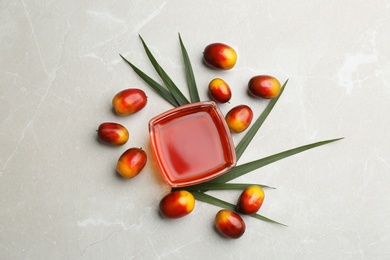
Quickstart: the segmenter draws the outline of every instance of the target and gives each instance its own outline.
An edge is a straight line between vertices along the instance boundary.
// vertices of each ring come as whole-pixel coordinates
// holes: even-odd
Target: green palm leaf
[[[211,182],[224,183],[234,179],[252,171],[274,162],[307,150],[326,144],[337,141],[344,138],[338,138],[336,139],[326,140],[302,146],[279,153],[257,160],[238,166],[233,169],[225,174],[215,179],[210,181]]]
[[[158,74],[161,78],[168,89],[172,94],[178,103],[181,105],[189,104],[190,103],[183,94],[174,83],[168,75],[158,63],[144,41],[141,36],[139,36],[141,40],[146,53],[150,61]]]
[[[265,185],[260,184],[242,183],[213,183],[205,182],[207,183],[202,183],[197,185],[189,186],[181,188],[173,188],[172,191],[180,190],[195,191],[204,191],[202,192],[209,190],[241,190],[245,189],[250,186],[258,186],[262,188],[267,188],[274,189],[276,188]]]
[[[247,132],[243,138],[236,147],[236,155],[238,161],[239,159],[261,126],[269,114],[272,110],[282,93],[283,93],[284,89],[288,82],[288,80],[287,79],[281,88],[280,93],[277,97],[276,97],[271,100],[270,101],[265,109],[255,122]]]
[[[201,101],[200,100],[200,99],[195,79],[191,63],[186,49],[181,38],[180,34],[179,33],[179,37],[182,54],[184,62],[185,68],[186,79],[189,91],[190,97],[192,103]]]
[[[175,107],[178,107],[179,105],[175,98],[173,96],[166,88],[162,86],[147,75],[139,69],[129,61],[120,54],[119,54],[122,59],[129,65],[132,67],[132,68],[139,76],[141,78],[153,89],[162,97],[171,104]]]
[[[204,193],[197,191],[191,191],[191,192],[196,200],[204,202],[213,205],[223,208],[225,208],[234,211],[236,208],[236,206],[232,204],[214,197],[205,193]],[[258,214],[255,214],[250,216],[260,220],[271,223],[286,226],[286,225],[263,216]]]

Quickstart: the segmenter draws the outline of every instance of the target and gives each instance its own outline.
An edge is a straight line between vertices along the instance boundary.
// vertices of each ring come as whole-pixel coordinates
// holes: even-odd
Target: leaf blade
[[[142,79],[153,89],[163,98],[175,107],[178,107],[179,105],[175,98],[173,96],[166,88],[162,86],[147,75],[128,60],[123,56],[119,54],[122,59],[129,65],[130,65],[135,72]]]
[[[196,200],[200,201],[216,206],[234,211],[236,206],[232,204],[212,196],[205,193],[196,191],[192,191],[191,193],[192,193]],[[259,214],[253,214],[255,215],[251,215],[251,217],[267,222],[284,226],[286,226],[286,225],[263,216]]]
[[[336,139],[332,139],[318,142],[298,147],[288,150],[266,157],[244,164],[236,167],[227,173],[210,181],[211,182],[224,183],[239,177],[247,173],[279,160],[283,159],[310,149],[323,145],[343,139],[344,138],[338,138]]]
[[[183,94],[174,83],[168,75],[159,64],[149,49],[145,42],[141,36],[139,36],[143,45],[145,51],[150,61],[158,74],[168,89],[172,94],[178,103],[181,105],[189,104],[190,103]]]
[[[260,184],[248,183],[215,183],[205,182],[207,183],[203,183],[196,185],[179,188],[174,188],[172,189],[173,191],[178,190],[197,191],[204,191],[202,192],[209,190],[242,190],[250,186],[258,186],[262,188],[276,189],[273,187],[269,186]]]
[[[188,54],[181,37],[179,33],[179,38],[182,54],[185,67],[185,71],[187,84],[189,90],[190,98],[190,99],[192,103],[196,102],[200,102],[200,99],[197,87],[193,70]]]
[[[278,100],[283,92],[288,82],[288,78],[282,86],[279,95],[271,100],[270,101],[267,106],[261,114],[247,132],[236,147],[236,154],[237,162],[241,156],[244,152],[259,129],[270,113]]]

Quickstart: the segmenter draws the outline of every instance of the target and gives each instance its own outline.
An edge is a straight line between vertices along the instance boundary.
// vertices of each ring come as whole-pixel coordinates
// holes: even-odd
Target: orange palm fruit
[[[168,194],[160,201],[159,206],[160,211],[163,216],[167,218],[178,218],[183,217],[187,215],[193,211],[195,204],[195,199],[193,195],[189,192],[184,190],[175,191]]]
[[[144,167],[147,161],[147,157],[146,152],[139,148],[130,148],[123,153],[118,160],[116,168],[117,172],[124,178],[128,179],[134,177],[140,173]]]
[[[132,88],[130,89],[126,89],[117,93],[113,98],[112,103],[113,106],[116,113],[123,116],[132,114],[137,112],[144,108],[147,102],[147,97],[143,90]]]
[[[235,50],[231,47],[225,44],[221,43],[214,43],[207,46],[206,47],[203,53],[204,60],[205,64],[215,69],[228,70],[232,68],[233,68],[236,63],[237,59],[237,54]]]
[[[238,201],[237,206],[237,211],[243,214],[246,214],[251,215],[256,213],[260,208],[264,200],[264,192],[262,188],[258,186],[254,185],[246,188],[241,194]]]
[[[129,133],[127,129],[123,126],[120,124],[110,122],[106,122],[99,125],[97,132],[99,140],[103,142],[104,143],[116,146],[119,146],[124,144],[128,141],[129,137]]]
[[[223,79],[219,78],[214,78],[209,84],[208,88],[210,97],[218,102],[222,103],[226,103],[230,100],[232,95],[231,90],[229,86]]]
[[[253,113],[251,108],[246,105],[240,105],[233,108],[226,114],[225,119],[229,128],[232,132],[238,133],[242,132],[248,128],[253,118]]]
[[[246,225],[243,219],[235,212],[225,209],[223,209],[218,212],[215,218],[215,226],[219,233],[228,238],[235,238],[235,239],[240,237],[244,234],[246,227]]]
[[[267,75],[260,75],[253,77],[249,80],[248,87],[249,92],[255,97],[262,98],[271,99],[275,97],[279,94],[281,87],[280,83],[275,77]]]

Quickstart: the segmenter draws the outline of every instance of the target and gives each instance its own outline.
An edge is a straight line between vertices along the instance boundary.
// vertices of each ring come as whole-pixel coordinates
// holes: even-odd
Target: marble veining
[[[390,259],[390,228],[388,221],[390,214],[390,140],[388,136],[390,129],[390,51],[389,47],[390,0],[356,1],[272,1],[264,0],[222,1],[134,0],[100,1],[15,1],[5,0],[0,3],[0,157],[0,259],[330,259]],[[239,103],[251,106],[257,117],[267,103],[249,97],[245,90],[249,78],[257,74],[269,74],[289,83],[283,95],[240,161],[245,162],[315,141],[340,137],[346,139],[269,165],[242,177],[240,181],[266,184],[277,188],[266,190],[266,198],[259,213],[288,225],[282,227],[246,217],[247,231],[239,240],[227,240],[218,235],[213,228],[213,220],[219,208],[198,201],[190,216],[176,220],[163,219],[158,212],[158,202],[170,190],[159,175],[150,153],[147,126],[150,119],[171,107],[146,86],[120,57],[119,52],[158,80],[145,55],[139,36],[143,37],[156,57],[178,86],[187,93],[177,33],[182,37],[190,55],[202,100],[208,100],[207,85],[213,77],[221,77],[230,84],[233,94],[231,102],[220,106],[223,114]],[[142,88],[147,93],[149,101],[145,109],[132,116],[119,118],[112,113],[111,99],[119,91],[130,87]],[[210,70],[202,62],[202,53],[206,45],[213,42],[225,42],[238,51],[238,62],[233,70],[226,72]],[[151,156],[143,172],[133,180],[123,180],[115,174],[114,166],[122,151],[133,146],[142,147]],[[99,124],[106,121],[115,121],[126,126],[130,133],[129,143],[119,148],[108,147],[96,141],[96,130]],[[214,191],[213,195],[234,203],[240,192]],[[234,135],[236,144],[243,135]]]

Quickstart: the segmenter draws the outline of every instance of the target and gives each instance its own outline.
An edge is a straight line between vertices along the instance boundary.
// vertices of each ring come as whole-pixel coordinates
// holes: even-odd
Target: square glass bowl
[[[229,129],[221,112],[215,103],[210,101],[208,102],[200,102],[182,106],[172,109],[157,116],[150,120],[149,125],[149,130],[151,141],[151,147],[160,172],[167,183],[172,187],[182,187],[202,183],[217,177],[225,173],[236,166],[236,158],[235,149]]]

